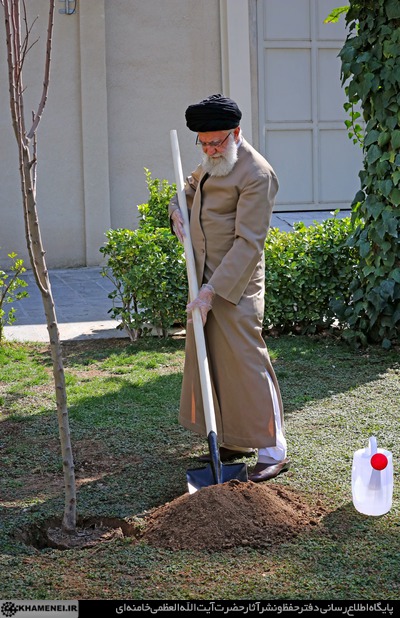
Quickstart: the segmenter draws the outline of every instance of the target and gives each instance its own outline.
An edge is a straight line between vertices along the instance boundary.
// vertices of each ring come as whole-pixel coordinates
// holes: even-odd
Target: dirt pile
[[[39,549],[51,548],[58,549],[85,549],[126,537],[130,537],[136,541],[143,540],[153,547],[175,550],[204,550],[215,551],[240,547],[265,548],[288,541],[307,528],[316,526],[327,511],[321,503],[312,506],[297,492],[279,484],[269,483],[258,484],[233,480],[225,483],[206,487],[193,494],[186,493],[172,501],[148,511],[138,524],[136,517],[134,523],[122,519],[110,517],[92,517],[77,521],[76,531],[70,535],[62,530],[61,521],[53,519],[40,524],[36,523],[27,529],[16,531],[15,538]]]
[[[155,509],[147,515],[142,538],[152,546],[176,550],[220,550],[242,546],[258,548],[266,547],[289,540],[308,527],[318,525],[319,520],[324,513],[321,505],[313,509],[296,492],[277,484],[257,484],[250,482],[244,483],[233,480],[226,483],[206,487],[193,494],[184,494],[173,501]]]

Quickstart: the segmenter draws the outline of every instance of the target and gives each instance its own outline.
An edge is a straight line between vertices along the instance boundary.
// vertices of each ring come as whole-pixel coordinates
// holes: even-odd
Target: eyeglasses
[[[204,142],[200,141],[198,136],[197,135],[196,141],[196,145],[201,147],[202,148],[211,147],[216,149],[221,147],[231,134],[231,132],[229,132],[227,136],[222,140],[208,142]]]

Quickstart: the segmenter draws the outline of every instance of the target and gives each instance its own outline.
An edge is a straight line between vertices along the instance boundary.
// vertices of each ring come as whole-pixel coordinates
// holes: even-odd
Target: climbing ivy
[[[351,302],[347,302],[344,298],[335,300],[335,310],[344,317],[349,327],[345,332],[347,339],[358,347],[371,343],[380,343],[385,349],[400,341],[400,245],[399,241],[400,221],[400,0],[351,0],[345,16],[349,34],[340,53],[342,85],[346,85],[348,104],[352,106],[360,105],[365,126],[363,140],[363,168],[359,174],[361,186],[352,203],[352,216],[353,230],[348,242],[357,251],[359,258],[355,276],[350,286]]]

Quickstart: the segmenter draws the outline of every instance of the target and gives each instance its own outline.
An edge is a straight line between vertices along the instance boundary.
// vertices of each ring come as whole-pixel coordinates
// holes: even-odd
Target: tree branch
[[[37,112],[34,116],[34,120],[31,128],[27,135],[28,139],[31,139],[36,130],[39,123],[47,100],[49,83],[50,71],[51,58],[52,36],[54,21],[54,0],[50,5],[47,33],[46,58],[42,95]]]

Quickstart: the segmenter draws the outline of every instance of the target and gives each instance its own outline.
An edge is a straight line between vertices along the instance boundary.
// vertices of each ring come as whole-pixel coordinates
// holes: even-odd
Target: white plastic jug
[[[360,449],[355,452],[353,457],[352,476],[352,493],[353,503],[356,509],[361,513],[366,515],[379,516],[388,512],[392,506],[393,484],[393,472],[392,453],[386,450],[377,447],[377,443],[376,439],[373,435],[369,440],[369,448]]]

